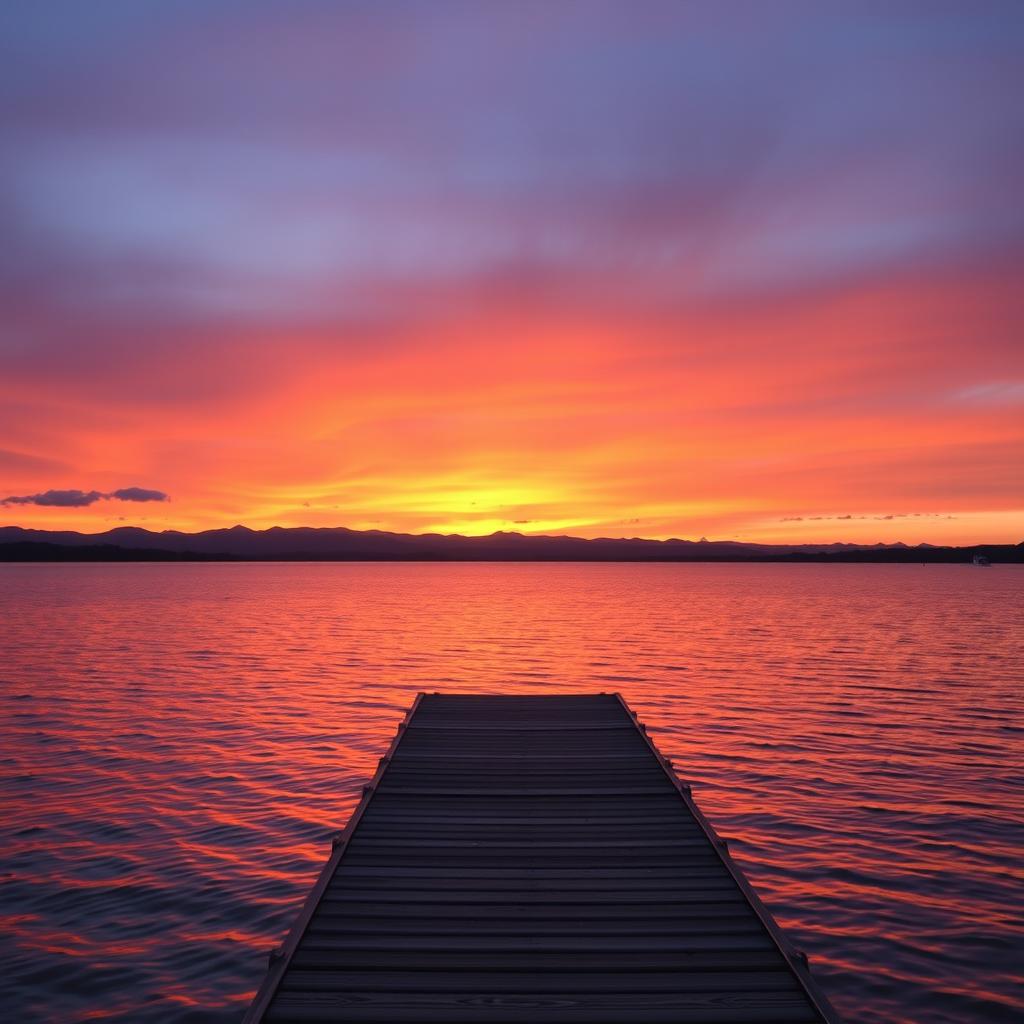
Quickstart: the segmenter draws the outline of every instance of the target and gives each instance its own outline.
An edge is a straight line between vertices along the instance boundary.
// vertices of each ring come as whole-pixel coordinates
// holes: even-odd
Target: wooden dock
[[[675,774],[619,695],[539,696],[421,695],[415,701],[281,949],[277,951],[243,1024],[309,1022],[529,1022],[533,1024],[636,1024],[643,1022],[836,1022],[835,1014],[808,974],[806,959],[793,950]]]

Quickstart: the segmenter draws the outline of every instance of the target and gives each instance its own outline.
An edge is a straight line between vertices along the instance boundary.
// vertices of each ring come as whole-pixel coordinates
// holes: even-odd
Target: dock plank
[[[550,973],[493,972],[381,971],[372,973],[345,971],[306,971],[294,970],[282,982],[281,991],[321,991],[454,992],[496,994],[528,990],[535,993],[589,992],[596,993],[642,993],[704,991],[718,991],[723,979],[718,972],[648,972],[591,974],[566,972]],[[798,984],[786,970],[733,971],[728,979],[733,991],[798,991]]]
[[[245,1018],[245,1024],[319,1022],[414,1024],[559,1024],[837,1022],[834,1012],[682,785],[619,695],[508,696],[432,694],[418,697],[299,916]]]
[[[620,1024],[624,1021],[654,1024],[734,1024],[738,1022],[812,1022],[819,1020],[800,993],[766,990],[751,992],[599,993],[545,993],[480,995],[476,993],[281,992],[266,1020],[279,1024],[306,1022],[385,1022],[412,1019],[443,1024],[493,1022],[552,1021],[561,1024]]]

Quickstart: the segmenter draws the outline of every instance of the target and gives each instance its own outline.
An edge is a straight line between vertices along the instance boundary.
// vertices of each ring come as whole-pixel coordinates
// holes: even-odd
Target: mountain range
[[[595,539],[499,532],[486,536],[428,534],[414,535],[371,530],[363,532],[342,527],[322,528],[301,527],[254,530],[241,526],[190,533],[177,531],[155,532],[136,527],[121,527],[97,534],[39,530],[0,526],[0,561],[165,561],[169,560],[466,561],[775,561],[970,562],[975,554],[982,554],[994,562],[1024,562],[1024,544],[957,547],[896,544],[861,545],[846,543],[781,545],[682,539],[603,538]]]

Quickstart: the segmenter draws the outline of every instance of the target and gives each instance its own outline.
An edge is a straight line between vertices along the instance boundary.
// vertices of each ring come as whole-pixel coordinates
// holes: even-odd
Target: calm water
[[[405,709],[419,690],[526,692],[620,690],[641,714],[780,920],[809,954],[815,974],[848,1020],[882,1024],[1020,1021],[1023,1013],[1024,703],[1024,570],[929,566],[237,564],[233,565],[0,566],[0,704],[3,714],[0,880],[3,1021],[237,1022],[300,898],[328,855],[328,833],[341,826]]]

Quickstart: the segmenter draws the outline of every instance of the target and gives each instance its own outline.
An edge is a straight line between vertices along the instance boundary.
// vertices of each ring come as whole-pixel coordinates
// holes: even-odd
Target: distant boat
[[[981,554],[974,554],[972,561],[975,566],[987,567],[991,565],[990,559],[988,557]]]

